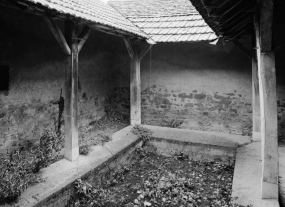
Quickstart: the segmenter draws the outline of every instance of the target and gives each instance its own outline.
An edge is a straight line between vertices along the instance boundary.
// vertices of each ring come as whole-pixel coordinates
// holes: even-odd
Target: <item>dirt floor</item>
[[[117,206],[128,207],[154,206],[161,207],[212,207],[231,206],[231,197],[232,183],[234,167],[234,163],[224,163],[205,161],[197,161],[189,159],[182,154],[177,155],[173,157],[165,157],[144,149],[140,148],[136,151],[135,163],[129,166],[125,166],[121,172],[114,174],[112,178],[103,186],[99,188],[90,187],[88,183],[85,185],[81,183],[83,187],[77,191],[77,197],[76,206],[98,206],[113,207]],[[91,194],[82,194],[82,190],[87,188]]]

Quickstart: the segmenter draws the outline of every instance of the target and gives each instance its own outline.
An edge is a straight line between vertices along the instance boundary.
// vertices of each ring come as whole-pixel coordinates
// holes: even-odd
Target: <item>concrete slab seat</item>
[[[182,152],[187,155],[195,159],[201,159],[221,161],[228,161],[231,159],[235,159],[236,151],[237,148],[246,144],[250,143],[250,137],[244,136],[227,134],[218,132],[210,132],[190,130],[162,127],[146,125],[141,125],[149,129],[153,132],[151,140],[147,143],[154,146],[159,154],[166,155],[173,155],[178,152]]]

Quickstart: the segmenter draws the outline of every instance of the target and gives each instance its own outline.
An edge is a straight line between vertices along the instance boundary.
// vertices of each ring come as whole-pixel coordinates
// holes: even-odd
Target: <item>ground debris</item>
[[[106,116],[99,120],[93,121],[88,125],[86,126],[80,126],[79,129],[79,138],[80,154],[84,155],[88,154],[88,153],[92,146],[98,145],[102,145],[107,142],[111,141],[112,137],[112,134],[124,128],[129,125],[129,124],[128,120],[124,120],[114,117],[108,116]]]
[[[100,201],[100,206],[113,207],[117,206],[128,207],[147,207],[151,206],[158,207],[237,207],[240,206],[232,204],[231,192],[232,190],[232,182],[234,167],[234,162],[228,163],[197,160],[190,159],[182,153],[172,157],[167,157],[158,155],[154,152],[147,151],[143,148],[136,149],[137,157],[136,162],[129,166],[125,166],[121,171],[113,175],[113,177],[101,187],[106,194]]]

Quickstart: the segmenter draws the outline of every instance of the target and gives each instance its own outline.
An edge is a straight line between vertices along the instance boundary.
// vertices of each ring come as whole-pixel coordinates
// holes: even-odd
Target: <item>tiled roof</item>
[[[198,14],[194,14],[190,15],[178,16],[166,17],[144,18],[128,18],[146,33],[156,42],[189,42],[206,41],[213,40],[217,38],[215,34],[209,26],[205,22],[202,17]]]
[[[113,8],[107,4],[99,0],[27,0],[27,1],[42,5],[50,9],[53,9],[61,13],[66,14],[96,23],[124,31],[125,32],[137,35],[137,36],[142,37],[147,39],[150,37],[143,32],[129,20],[127,19]]]
[[[191,4],[189,0],[142,0],[138,1],[113,1],[108,3],[125,16],[147,34],[156,42],[186,42],[209,41],[217,38],[215,34],[209,26],[205,22],[202,17]]]
[[[197,13],[196,9],[192,6],[189,0],[118,0],[108,0],[108,4],[119,10],[124,16],[131,17],[150,17],[159,16],[186,15],[194,13]]]

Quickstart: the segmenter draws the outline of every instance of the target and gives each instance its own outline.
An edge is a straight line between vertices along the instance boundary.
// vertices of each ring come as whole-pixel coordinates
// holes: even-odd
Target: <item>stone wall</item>
[[[0,15],[1,36],[0,47],[2,49],[0,53],[0,65],[8,65],[10,69],[10,73],[9,90],[4,91],[0,91],[0,149],[2,152],[13,145],[20,140],[27,139],[39,140],[41,134],[46,130],[50,130],[54,131],[58,121],[59,108],[58,103],[61,92],[64,97],[64,72],[66,64],[66,58],[43,18],[38,16],[2,7]],[[104,102],[112,87],[112,70],[113,66],[110,60],[113,56],[112,47],[112,41],[119,41],[119,38],[97,32],[92,32],[79,55],[79,127],[88,125],[92,121],[97,120],[105,115]],[[63,28],[63,24],[59,22],[61,27]]]
[[[219,131],[234,134],[247,135],[251,135],[252,125],[252,111],[251,60],[244,55],[234,44],[227,42],[219,42],[218,45],[211,45],[205,42],[193,43],[159,44],[153,46],[151,50],[143,59],[141,65],[142,93],[142,123],[145,124],[164,126],[206,131]],[[279,136],[283,135],[283,126],[285,122],[284,113],[284,92],[283,81],[279,76],[283,64],[277,68],[279,125]],[[120,87],[129,87],[129,74],[125,71],[119,70],[120,73],[124,72],[125,82],[116,85]],[[129,61],[127,54],[120,52],[121,59]],[[249,48],[250,42],[246,38],[244,44]]]

